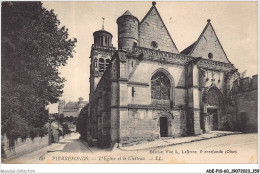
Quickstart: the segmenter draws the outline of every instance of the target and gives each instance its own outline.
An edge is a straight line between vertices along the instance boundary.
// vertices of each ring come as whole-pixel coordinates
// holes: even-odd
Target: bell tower
[[[91,61],[90,68],[90,93],[89,100],[92,101],[93,93],[95,91],[96,87],[107,68],[111,62],[111,59],[114,52],[116,48],[113,47],[112,42],[113,35],[109,32],[104,29],[104,19],[103,17],[103,22],[102,29],[94,32],[93,34],[94,38],[94,44],[92,44],[90,57]]]

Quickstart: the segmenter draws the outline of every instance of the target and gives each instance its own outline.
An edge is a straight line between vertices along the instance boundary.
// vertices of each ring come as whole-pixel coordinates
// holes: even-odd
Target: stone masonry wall
[[[254,90],[254,91],[243,93],[237,94],[236,98],[237,110],[237,125],[239,130],[245,132],[257,132],[258,127],[257,122],[258,124],[258,107],[257,109],[258,101],[258,94],[257,90]],[[243,120],[243,113],[245,113],[245,120]]]
[[[139,22],[138,19],[132,16],[126,15],[119,17],[118,21],[118,49],[123,49],[128,51],[132,51],[131,50],[134,45],[134,43],[138,44],[139,34],[138,30],[139,26]]]
[[[191,56],[198,57],[202,57],[206,59],[208,59],[208,55],[209,53],[213,54],[213,60],[229,63],[223,49],[222,48],[220,43],[217,38],[217,37],[214,32],[213,28],[211,24],[209,24],[206,30],[203,35],[198,42],[197,45],[194,50],[191,54]]]
[[[170,113],[161,110],[147,109],[128,109],[130,110],[125,110],[121,112],[120,119],[120,141],[122,144],[126,144],[145,140],[150,141],[160,138],[160,117],[167,117],[168,121],[168,137],[178,137],[182,135],[184,131],[180,129],[183,128],[181,120],[183,116],[182,112],[179,110],[174,110]]]
[[[151,79],[154,72],[160,71],[169,73],[170,78],[172,78],[172,82],[174,86],[173,91],[173,100],[174,105],[181,106],[185,105],[185,73],[184,66],[179,65],[165,64],[160,63],[156,62],[149,62],[141,61],[135,69],[133,74],[129,80],[128,89],[128,103],[131,104],[135,104],[148,105],[152,103],[151,96]],[[135,93],[134,97],[132,97],[132,87],[134,87]],[[138,83],[143,84],[145,85],[138,85]],[[130,71],[134,71],[131,68]],[[134,82],[136,83],[131,83]]]
[[[257,132],[258,126],[258,80],[257,75],[255,75],[251,78],[249,77],[235,80],[233,84],[232,93],[233,98],[235,107],[235,114],[233,119],[236,123],[235,124],[237,130],[245,132]]]
[[[141,47],[152,48],[151,43],[153,41],[157,42],[158,46],[156,49],[160,49],[161,51],[165,51],[169,52],[178,53],[178,51],[176,47],[172,41],[170,36],[168,35],[167,30],[164,25],[157,12],[155,8],[153,8],[145,19],[141,24],[140,22],[140,31],[139,29],[140,35],[139,40],[139,44]]]

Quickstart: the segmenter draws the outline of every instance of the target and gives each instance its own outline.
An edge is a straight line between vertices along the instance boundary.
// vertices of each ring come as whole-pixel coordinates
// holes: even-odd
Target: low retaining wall
[[[47,135],[43,137],[35,137],[34,140],[32,140],[29,138],[28,138],[24,141],[23,142],[21,138],[19,138],[15,141],[15,145],[14,148],[10,149],[8,143],[9,145],[9,140],[5,137],[7,136],[2,136],[2,144],[4,144],[4,148],[6,155],[6,159],[10,159],[21,156],[28,153],[35,151],[44,147],[48,146],[48,135]]]

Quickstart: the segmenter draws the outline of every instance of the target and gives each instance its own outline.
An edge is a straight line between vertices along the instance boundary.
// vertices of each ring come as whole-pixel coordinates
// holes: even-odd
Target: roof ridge
[[[193,48],[197,41],[197,40],[190,45],[180,52],[180,54],[183,54],[188,55]]]
[[[209,20],[209,24],[210,24],[215,35],[219,43],[222,50],[223,50],[224,54],[225,55],[228,62],[231,63],[228,58],[228,57],[225,52],[224,48],[223,48],[221,43],[220,40],[219,40],[217,35],[212,24],[211,24]]]
[[[195,43],[193,47],[189,53],[188,55],[191,55],[192,51],[193,52],[197,45],[200,39],[201,39],[209,25],[210,25],[210,19],[207,20],[208,22],[204,28],[198,39],[193,43]]]
[[[223,51],[226,58],[229,63],[231,63],[228,58],[228,57],[225,52],[224,48],[223,48],[221,43],[220,40],[219,40],[217,35],[212,24],[211,25],[211,20],[209,19],[208,18],[207,23],[199,37],[195,42],[186,48],[182,51],[181,50],[181,54],[191,55],[197,46],[197,45],[208,28],[210,25],[213,31],[215,36],[216,36],[218,43],[219,43],[222,50]]]

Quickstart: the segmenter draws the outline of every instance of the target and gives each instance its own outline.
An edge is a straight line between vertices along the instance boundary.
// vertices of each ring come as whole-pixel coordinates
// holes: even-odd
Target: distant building
[[[58,112],[59,114],[63,114],[65,116],[63,117],[68,117],[72,116],[74,117],[78,117],[79,114],[82,108],[88,104],[88,102],[87,101],[83,101],[83,99],[81,96],[77,102],[72,101],[74,102],[68,101],[70,102],[66,103],[65,100],[60,100],[59,103],[58,108]]]

